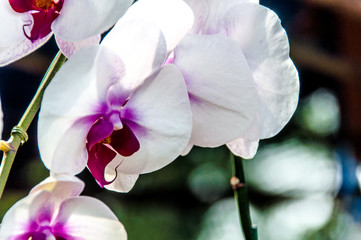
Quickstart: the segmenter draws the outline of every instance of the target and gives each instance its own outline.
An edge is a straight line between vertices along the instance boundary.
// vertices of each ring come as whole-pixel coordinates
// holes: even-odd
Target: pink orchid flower
[[[119,21],[99,46],[90,47],[79,50],[59,71],[46,90],[39,116],[38,129],[39,148],[44,163],[52,172],[77,174],[87,166],[99,185],[115,191],[127,192],[133,187],[139,175],[157,170],[172,162],[183,150],[189,141],[192,125],[191,114],[187,92],[182,75],[174,65],[162,66],[167,57],[167,46],[164,36],[157,26],[144,20],[125,16],[125,18]],[[187,7],[183,10],[174,8],[174,15],[193,17],[191,10],[181,1],[177,1]],[[183,21],[189,25],[177,31],[179,42],[192,25],[192,21]]]
[[[45,43],[54,33],[58,44],[63,53],[68,57],[77,50],[85,45],[98,44],[100,39],[100,34],[110,28],[124,13],[133,0],[108,0],[104,1],[94,0],[3,0],[0,4],[0,17],[2,24],[0,24],[0,31],[2,35],[0,42],[0,66],[6,65],[21,58],[37,49]]]
[[[34,187],[28,196],[22,199],[10,208],[3,218],[0,228],[0,240],[45,240],[52,239],[85,240],[108,239],[127,240],[127,235],[125,229],[111,210],[103,203],[95,198],[84,196],[79,196],[84,187],[84,183],[74,176],[66,175],[54,175],[49,177]]]
[[[206,147],[212,147],[227,143],[228,148],[235,154],[245,158],[252,158],[257,150],[259,140],[276,135],[286,124],[294,113],[298,102],[299,84],[298,72],[289,56],[289,44],[287,36],[277,15],[269,9],[260,5],[258,0],[185,0],[193,10],[195,17],[195,21],[191,31],[175,49],[171,62],[180,69],[186,80],[186,85],[189,93],[193,116],[193,132],[187,151],[194,145]],[[229,121],[229,125],[219,125],[220,117],[209,115],[212,105],[231,110],[235,109],[243,114],[243,118],[238,117],[238,125]],[[229,138],[220,138],[226,133],[219,133],[223,130],[229,132]],[[236,116],[222,115],[228,118],[234,117],[234,121],[237,121]],[[219,95],[213,95],[216,88]],[[237,80],[241,86],[235,87]],[[236,105],[237,100],[243,107]],[[216,138],[220,141],[211,141]],[[231,82],[228,78],[233,78]]]

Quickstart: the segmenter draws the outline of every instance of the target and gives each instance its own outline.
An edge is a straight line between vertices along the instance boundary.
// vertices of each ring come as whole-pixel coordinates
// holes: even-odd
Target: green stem
[[[37,113],[40,108],[41,102],[43,95],[44,91],[57,71],[58,71],[65,61],[66,57],[59,51],[52,62],[44,76],[36,93],[17,126],[13,128],[10,139],[7,142],[12,149],[8,152],[4,152],[0,167],[0,200],[2,195],[15,157],[19,146],[27,140],[26,132]]]
[[[257,227],[253,225],[251,220],[249,207],[248,190],[245,178],[243,167],[243,162],[242,164],[243,159],[236,159],[232,153],[230,157],[232,164],[232,172],[233,176],[231,180],[231,184],[234,191],[234,196],[239,213],[240,220],[245,238],[245,240],[258,240],[257,231]]]

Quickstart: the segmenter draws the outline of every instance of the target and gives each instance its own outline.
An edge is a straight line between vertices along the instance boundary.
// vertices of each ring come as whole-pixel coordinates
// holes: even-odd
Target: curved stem
[[[243,159],[236,159],[234,155],[231,153],[232,171],[233,176],[231,179],[231,184],[234,192],[234,196],[239,213],[240,220],[245,238],[245,240],[258,240],[257,231],[257,226],[253,225],[251,220],[249,206],[248,192],[248,188],[246,182],[243,167],[243,162],[242,164]]]
[[[13,130],[10,138],[7,142],[11,149],[10,151],[4,152],[0,167],[0,200],[4,190],[12,165],[18,149],[21,144],[25,142],[27,137],[26,132],[37,113],[40,108],[41,102],[43,95],[44,91],[57,71],[58,71],[65,61],[66,57],[59,51],[50,65],[42,80],[38,89],[36,93],[28,107],[22,117],[18,124]]]

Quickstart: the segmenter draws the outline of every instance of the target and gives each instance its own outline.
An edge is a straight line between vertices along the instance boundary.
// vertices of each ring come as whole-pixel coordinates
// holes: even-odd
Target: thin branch
[[[238,159],[230,152],[230,157],[232,164],[232,172],[233,176],[230,182],[234,192],[234,196],[238,210],[241,224],[244,235],[246,240],[257,240],[258,238],[257,231],[257,227],[253,225],[251,220],[249,207],[248,190],[244,174],[242,159]]]
[[[57,71],[58,71],[65,61],[66,57],[59,51],[52,62],[44,76],[42,81],[36,93],[24,114],[18,124],[12,130],[10,139],[6,142],[10,148],[4,152],[0,167],[0,200],[3,193],[8,177],[18,149],[27,139],[27,135],[26,132],[36,115],[40,108],[41,103],[44,91]]]

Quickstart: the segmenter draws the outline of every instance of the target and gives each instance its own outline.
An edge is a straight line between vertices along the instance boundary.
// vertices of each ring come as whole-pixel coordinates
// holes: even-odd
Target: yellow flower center
[[[44,10],[47,10],[52,7],[56,5],[59,1],[60,0],[34,0],[34,4],[35,6]]]
[[[103,143],[110,144],[111,142],[111,135],[106,138],[100,141],[99,143]]]

